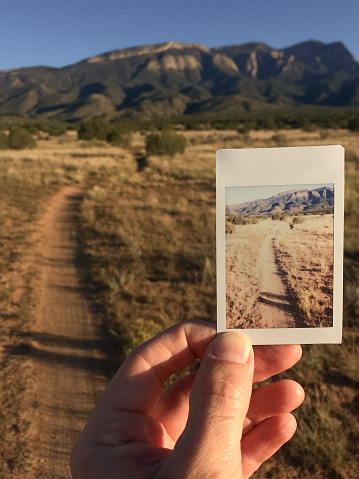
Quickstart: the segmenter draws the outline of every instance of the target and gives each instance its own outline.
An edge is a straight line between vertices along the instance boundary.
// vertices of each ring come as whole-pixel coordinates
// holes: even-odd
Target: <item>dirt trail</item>
[[[29,394],[30,419],[32,423],[29,435],[29,444],[31,449],[32,469],[24,478],[29,479],[66,479],[70,477],[69,466],[69,455],[73,444],[84,425],[88,416],[106,385],[109,371],[113,366],[107,358],[106,351],[107,346],[101,331],[100,317],[93,308],[88,298],[90,293],[85,282],[78,250],[77,231],[76,227],[83,189],[78,186],[65,188],[51,200],[47,212],[42,219],[38,236],[36,263],[40,269],[39,286],[39,301],[36,313],[36,322],[28,334],[30,343],[28,353],[33,376],[33,390]]]
[[[274,225],[270,219],[257,224],[236,226],[235,233],[226,237],[226,276],[227,328],[282,328],[303,327],[301,321],[297,316],[291,303],[289,294],[283,281],[276,262],[274,246],[274,239],[277,234],[281,234],[289,228],[288,224],[281,224]]]
[[[263,327],[272,328],[287,328],[296,327],[293,311],[289,296],[284,285],[276,265],[273,242],[274,238],[267,234],[263,239],[260,255],[259,263],[261,266],[262,279],[261,284],[261,290],[258,299],[260,303],[259,309],[262,319]]]

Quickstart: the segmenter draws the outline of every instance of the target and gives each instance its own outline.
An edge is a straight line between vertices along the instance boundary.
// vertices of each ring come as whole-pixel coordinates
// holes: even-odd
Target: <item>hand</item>
[[[169,329],[132,351],[110,383],[72,451],[71,468],[74,479],[162,479],[213,478],[218,479],[247,478],[294,434],[297,424],[290,412],[303,401],[304,394],[300,385],[292,381],[284,380],[252,390],[252,383],[260,382],[290,367],[300,359],[302,347],[291,345],[254,347],[254,352],[248,339],[240,333],[225,333],[216,337],[215,327],[209,323],[194,321],[179,324]],[[197,358],[202,360],[199,370],[179,380],[163,393],[163,385],[170,375],[194,362]]]

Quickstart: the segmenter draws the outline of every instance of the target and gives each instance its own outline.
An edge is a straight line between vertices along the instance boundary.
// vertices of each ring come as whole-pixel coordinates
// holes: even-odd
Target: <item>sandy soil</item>
[[[280,275],[276,264],[273,244],[275,239],[270,235],[264,235],[260,255],[259,262],[262,266],[261,274],[262,272],[261,290],[258,299],[260,303],[258,308],[262,318],[263,327],[274,328],[290,328],[296,326],[294,317],[294,313],[287,290]]]
[[[277,265],[274,250],[274,241],[279,232],[289,230],[289,223],[275,222],[269,219],[256,224],[235,227],[235,234],[226,236],[226,280],[227,302],[227,328],[282,328],[303,327],[300,319],[295,317],[295,313],[288,292]]]
[[[107,358],[106,351],[107,345],[102,333],[100,317],[94,309],[89,299],[91,292],[85,283],[78,247],[76,226],[82,191],[80,186],[66,188],[53,198],[39,227],[37,249],[35,260],[40,270],[40,276],[38,281],[39,299],[36,315],[36,321],[28,335],[30,345],[27,351],[29,356],[33,379],[33,389],[28,396],[31,423],[29,441],[33,469],[23,478],[30,479],[64,479],[70,477],[69,466],[70,451],[89,414],[106,385],[109,372],[114,367]]]

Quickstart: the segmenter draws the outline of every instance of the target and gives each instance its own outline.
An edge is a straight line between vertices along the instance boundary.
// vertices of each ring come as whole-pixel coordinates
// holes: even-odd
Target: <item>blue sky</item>
[[[225,204],[228,205],[240,204],[249,201],[269,198],[279,193],[296,189],[309,189],[313,190],[322,187],[334,188],[334,184],[324,184],[311,184],[289,185],[281,185],[259,186],[249,186],[227,187],[225,189]]]
[[[209,47],[244,43],[254,41],[264,42],[275,48],[281,48],[311,39],[327,42],[342,41],[359,60],[359,0],[338,0],[223,0],[219,1],[203,0],[87,0],[31,0],[0,0],[0,70],[28,66],[46,65],[61,67],[104,52],[127,47],[171,41],[201,43]]]

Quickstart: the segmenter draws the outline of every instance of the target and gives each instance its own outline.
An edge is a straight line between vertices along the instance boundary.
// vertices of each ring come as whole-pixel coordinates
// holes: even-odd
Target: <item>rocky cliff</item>
[[[70,121],[74,121],[97,115],[110,119],[125,117],[149,118],[212,112],[233,113],[251,109],[300,105],[359,106],[359,64],[342,43],[325,44],[314,40],[278,50],[260,43],[220,47],[211,49],[199,44],[184,44],[174,42],[117,50],[92,57],[64,68],[40,67],[0,71],[0,114],[36,115]]]
[[[289,190],[266,199],[261,199],[240,204],[226,206],[226,215],[238,214],[239,215],[269,215],[286,213],[291,214],[303,212],[310,212],[326,210],[334,205],[334,188],[323,187],[312,190],[308,189],[301,189]]]

